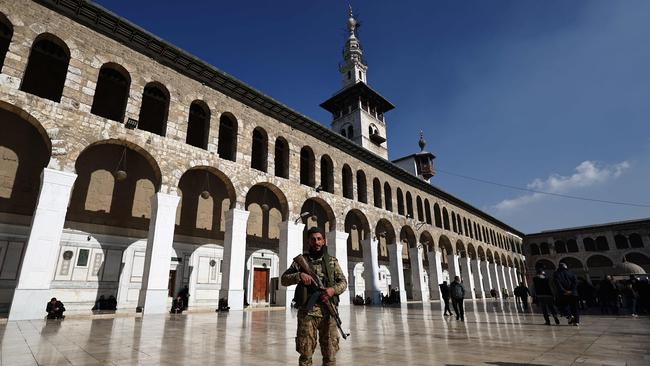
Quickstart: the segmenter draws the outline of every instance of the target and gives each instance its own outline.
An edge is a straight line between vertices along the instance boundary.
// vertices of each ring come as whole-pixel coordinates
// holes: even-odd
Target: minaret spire
[[[356,36],[356,31],[359,25],[357,21],[354,17],[351,5],[349,5],[349,13],[347,23],[347,28],[349,32],[349,35],[343,50],[343,62],[338,66],[342,76],[342,83],[344,88],[348,86],[356,84],[358,82],[367,82],[366,75],[367,69],[362,56],[363,52],[359,41]]]

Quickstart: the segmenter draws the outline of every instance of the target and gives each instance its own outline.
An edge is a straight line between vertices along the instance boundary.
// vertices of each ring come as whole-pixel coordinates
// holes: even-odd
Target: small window
[[[79,252],[76,265],[80,267],[86,267],[88,264],[89,254],[89,250],[87,249],[80,249]]]

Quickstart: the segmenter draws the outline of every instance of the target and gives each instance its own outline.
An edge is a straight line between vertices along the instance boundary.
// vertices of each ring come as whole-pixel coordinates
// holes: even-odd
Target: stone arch
[[[9,20],[4,14],[0,12],[0,71],[4,63],[5,57],[12,39],[13,33],[13,25]]]
[[[560,254],[568,252],[567,251],[566,245],[564,241],[560,240],[556,240],[554,243],[554,248],[556,252],[556,253]]]
[[[284,178],[289,179],[289,145],[285,138],[280,136],[276,138],[275,143],[274,166],[275,172],[275,176]]]
[[[235,207],[236,201],[236,193],[232,183],[226,174],[211,166],[194,166],[183,173],[178,184],[178,190],[181,197],[178,209],[178,216],[176,232],[183,235],[219,239],[223,239],[225,230],[225,216],[227,211]]]
[[[221,159],[232,161],[236,161],[237,152],[238,126],[238,120],[231,112],[225,112],[220,115],[219,125],[217,153]]]
[[[319,197],[312,197],[304,201],[300,210],[302,221],[305,226],[303,233],[303,248],[306,252],[308,250],[307,231],[313,227],[319,227],[326,233],[336,229],[336,218],[333,210],[329,204]]]
[[[457,240],[456,243],[456,250],[455,252],[459,257],[464,258],[467,256],[467,252],[464,244],[461,240]]]
[[[382,218],[377,223],[375,226],[375,233],[378,241],[379,251],[379,260],[385,262],[389,261],[388,245],[393,244],[396,242],[395,230],[392,224],[389,220]]]
[[[109,62],[102,65],[99,71],[98,78],[96,83],[95,92],[91,109],[91,113],[114,121],[123,122],[130,90],[131,80],[129,72],[122,66],[116,63]]]
[[[425,218],[426,222],[428,225],[432,225],[433,221],[432,220],[431,212],[431,208],[429,200],[425,198],[424,202],[425,212]]]
[[[650,266],[650,257],[649,257],[645,254],[635,251],[629,251],[629,252],[624,253],[623,258],[629,262],[636,264],[642,267],[648,271],[648,266]]]
[[[0,122],[3,132],[0,136],[0,212],[6,212],[31,216],[35,208],[40,190],[40,177],[43,170],[47,165],[51,157],[52,144],[43,127],[36,119],[23,110],[0,101]]]
[[[576,270],[581,270],[584,268],[584,264],[577,258],[569,256],[567,256],[562,258],[557,262],[560,263],[565,263],[569,269]]]
[[[614,265],[613,261],[609,258],[603,255],[599,254],[594,254],[587,258],[586,263],[588,268],[597,268],[606,267],[610,268],[614,266]]]
[[[36,37],[32,44],[27,64],[20,88],[23,91],[55,102],[59,102],[62,96],[70,59],[70,51],[66,43],[58,37],[49,33],[42,33]]]
[[[245,208],[249,211],[249,215],[247,225],[247,242],[253,243],[253,247],[271,249],[279,244],[279,224],[283,221],[287,220],[288,214],[288,202],[283,192],[276,186],[267,182],[261,182],[252,186],[247,192],[245,202]]]
[[[352,170],[348,164],[344,164],[342,170],[342,188],[343,198],[354,199],[353,192],[353,183]]]
[[[609,249],[609,244],[607,238],[604,236],[598,236],[596,239],[596,249],[599,251],[608,251]]]
[[[418,195],[416,198],[416,206],[417,212],[418,218],[417,216],[418,221],[423,222],[425,222],[425,220],[423,202],[420,196]]]
[[[643,242],[640,235],[637,233],[631,233],[629,237],[629,241],[631,248],[642,248],[644,247]]]
[[[535,267],[536,271],[541,271],[539,270],[548,271],[553,271],[557,268],[556,267],[553,262],[547,259],[540,259],[535,262]]]
[[[445,230],[450,230],[449,219],[448,211],[447,211],[446,207],[443,207],[442,211],[443,225],[443,226]]]
[[[122,140],[102,140],[88,146],[80,153],[75,162],[75,170],[78,175],[72,193],[67,219],[71,221],[109,225],[107,226],[133,228],[147,230],[151,212],[150,200],[151,196],[158,192],[161,184],[161,174],[159,166],[147,151],[129,142]]]
[[[387,182],[384,183],[384,188],[385,208],[386,210],[391,212],[393,211],[392,198],[392,192],[390,184]]]
[[[467,248],[467,253],[470,259],[475,260],[477,259],[477,254],[473,244],[472,243],[468,243]]]
[[[480,261],[485,261],[486,259],[486,255],[484,250],[482,246],[480,245],[478,245],[477,248],[477,256]]]
[[[382,191],[381,184],[378,178],[374,178],[373,181],[373,200],[374,206],[378,208],[382,208]]]
[[[348,257],[363,258],[362,241],[367,240],[370,236],[370,226],[367,218],[359,209],[350,209],[345,216],[344,228],[345,232],[349,234],[347,241]]]
[[[413,206],[413,202],[411,193],[408,191],[407,190],[405,198],[406,200],[406,207],[407,217],[411,218],[415,218],[414,215]]]
[[[435,203],[434,206],[434,216],[435,226],[439,228],[443,228],[440,206],[439,207],[438,203]]]
[[[490,263],[495,263],[494,257],[492,253],[491,249],[487,249],[486,252],[486,260]]]
[[[396,192],[397,198],[398,215],[405,215],[405,211],[403,194],[401,188],[398,187]]]
[[[629,248],[629,244],[628,240],[624,235],[618,234],[614,236],[614,238],[616,249],[625,249]]]
[[[443,234],[444,235],[440,235],[438,242],[438,243],[440,250],[444,253],[443,257],[445,257],[450,254],[451,254],[455,253],[454,248],[450,240],[447,236]]]

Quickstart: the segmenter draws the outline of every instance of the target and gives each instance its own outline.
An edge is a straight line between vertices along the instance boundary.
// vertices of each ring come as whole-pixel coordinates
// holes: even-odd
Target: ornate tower
[[[349,34],[343,50],[343,60],[339,65],[339,69],[342,79],[342,89],[320,106],[333,114],[332,129],[370,151],[386,159],[388,158],[384,113],[394,108],[393,105],[367,85],[367,66],[362,56],[362,48],[356,34],[358,23],[354,18],[350,7],[347,23]]]
[[[393,161],[393,163],[408,172],[427,182],[435,175],[434,163],[435,155],[424,150],[426,143],[423,132],[421,130],[418,144],[420,148],[420,152],[406,156],[402,158]]]

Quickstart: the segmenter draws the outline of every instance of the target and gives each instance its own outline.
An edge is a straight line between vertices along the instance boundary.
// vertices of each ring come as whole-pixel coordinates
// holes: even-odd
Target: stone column
[[[518,286],[518,282],[517,284],[516,279],[517,278],[513,279],[513,272],[514,272],[512,267],[507,267],[507,274],[510,286],[510,289],[513,294],[514,292],[514,288]]]
[[[448,254],[448,267],[449,277],[450,283],[454,281],[454,277],[456,276],[460,276],[461,275],[458,261],[458,256],[455,254]]]
[[[229,306],[231,310],[242,310],[244,299],[244,287],[243,289],[246,255],[246,236],[247,220],[249,215],[248,211],[235,208],[226,212],[225,223],[223,258],[222,275],[221,288],[219,292],[219,298],[226,298]]]
[[[348,283],[348,288],[344,293],[339,296],[339,305],[350,305],[350,295],[349,291],[350,285],[350,279],[353,277],[348,277],[348,268],[347,245],[348,233],[334,230],[327,233],[327,238],[326,238],[329,254],[336,257],[343,273],[346,275],[346,279]]]
[[[397,243],[387,245],[389,254],[389,261],[391,277],[392,286],[399,288],[400,302],[405,304],[407,300],[406,294],[403,270],[402,253],[402,242],[395,242]]]
[[[485,294],[483,290],[483,277],[479,265],[479,261],[476,259],[471,259],[470,264],[474,281],[475,291],[474,291],[477,298],[485,298]]]
[[[29,235],[22,264],[9,315],[9,320],[20,320],[43,319],[45,305],[50,298],[50,286],[58,259],[58,252],[68,204],[73,185],[77,174],[45,168],[41,175],[41,184],[38,200],[33,216]]]
[[[459,258],[459,262],[463,264],[462,265],[461,276],[466,293],[470,294],[470,298],[473,300],[476,299],[475,286],[473,277],[470,268],[470,258],[467,256]]]
[[[302,223],[296,223],[290,220],[280,223],[279,242],[279,276],[293,264],[293,258],[303,253],[303,233],[305,225]],[[296,285],[286,287],[279,284],[276,296],[276,304],[279,305],[289,307],[294,296]]]
[[[168,306],[168,288],[169,274],[174,233],[176,212],[180,198],[179,196],[162,193],[157,193],[151,197],[151,216],[146,247],[143,277],[138,302],[138,306],[142,307],[144,315],[155,314],[163,314],[167,312]]]
[[[434,249],[428,253],[429,259],[429,274],[430,296],[432,300],[440,300],[441,298],[440,290],[439,285],[441,284],[440,280],[442,277],[442,267],[441,269],[442,253]]]
[[[507,288],[508,286],[505,279],[505,275],[504,268],[502,265],[498,265],[497,271],[499,279],[499,282],[501,286],[501,292],[503,288]]]
[[[481,261],[480,262],[481,271],[483,278],[483,286],[484,292],[487,297],[491,297],[490,291],[493,288],[491,274],[490,276],[489,262],[486,261],[488,260],[483,260]]]
[[[492,279],[492,286],[497,292],[497,297],[501,297],[502,293],[501,288],[501,284],[500,279],[498,275],[498,268],[499,266],[495,263],[489,263],[491,279]]]
[[[371,238],[361,241],[364,258],[364,269],[363,276],[365,284],[365,297],[370,297],[373,304],[381,304],[381,295],[379,282],[378,245],[378,240]]]
[[[409,248],[411,271],[413,287],[413,299],[416,301],[427,301],[426,294],[426,284],[424,280],[423,254],[422,253],[421,244],[413,248]]]

